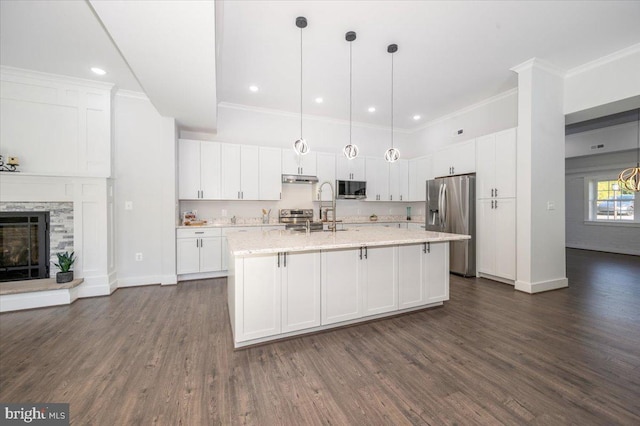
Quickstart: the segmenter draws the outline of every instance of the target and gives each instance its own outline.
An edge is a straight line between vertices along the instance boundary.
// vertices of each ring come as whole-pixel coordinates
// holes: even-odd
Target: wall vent
[[[604,144],[599,144],[597,145],[593,145],[589,148],[592,150],[600,149],[604,148]]]

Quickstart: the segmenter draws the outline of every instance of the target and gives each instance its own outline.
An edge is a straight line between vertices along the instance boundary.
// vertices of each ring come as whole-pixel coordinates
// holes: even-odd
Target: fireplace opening
[[[50,249],[49,244],[49,212],[0,212],[0,282],[5,281],[28,280],[42,278],[49,278]]]

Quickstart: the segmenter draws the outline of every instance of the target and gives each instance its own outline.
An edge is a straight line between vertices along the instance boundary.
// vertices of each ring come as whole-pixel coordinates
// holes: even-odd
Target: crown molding
[[[62,75],[47,73],[31,70],[7,66],[0,66],[0,76],[2,80],[9,81],[23,79],[46,81],[58,84],[69,84],[96,89],[107,90],[112,90],[115,86],[115,84],[98,81]]]
[[[411,132],[412,134],[454,118],[490,104],[518,93],[518,88],[514,88],[509,90],[485,99],[477,103],[473,104],[449,114],[442,116],[423,125],[417,128]]]
[[[122,89],[118,89],[115,94],[115,96],[120,96],[122,97],[136,99],[150,101],[150,100],[146,94],[142,92],[127,90]]]
[[[599,58],[573,68],[567,71],[566,76],[568,78],[583,73],[626,57],[632,55],[640,53],[640,43],[638,43]]]
[[[285,117],[299,119],[301,114],[281,110],[237,104],[225,102],[221,102],[218,104],[218,108],[220,108],[275,115]],[[332,118],[323,116],[304,114],[301,116],[305,119],[321,122],[345,125],[349,125],[349,121],[347,120]],[[390,131],[390,127],[386,126],[382,126],[359,122],[354,121],[352,124],[357,127],[381,130]],[[394,127],[394,133],[405,134],[412,134],[413,131],[406,129]]]
[[[519,74],[520,73],[527,70],[532,68],[536,68],[556,75],[562,78],[566,77],[566,71],[546,61],[539,58],[534,57],[522,63],[510,68],[510,70]]]

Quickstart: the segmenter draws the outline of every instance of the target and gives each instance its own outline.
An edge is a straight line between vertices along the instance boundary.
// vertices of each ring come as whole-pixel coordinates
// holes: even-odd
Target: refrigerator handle
[[[440,184],[438,199],[438,225],[442,227],[443,220],[442,215],[443,211],[442,206],[443,196],[443,192],[444,184]]]
[[[447,217],[447,185],[443,183],[442,198],[442,225],[446,227]]]

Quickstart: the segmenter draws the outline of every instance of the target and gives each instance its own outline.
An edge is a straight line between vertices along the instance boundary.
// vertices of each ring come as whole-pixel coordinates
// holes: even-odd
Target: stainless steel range
[[[297,231],[306,231],[308,226],[309,231],[322,231],[323,227],[322,222],[313,222],[313,209],[279,209],[279,222],[285,224],[285,229]]]

